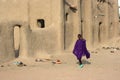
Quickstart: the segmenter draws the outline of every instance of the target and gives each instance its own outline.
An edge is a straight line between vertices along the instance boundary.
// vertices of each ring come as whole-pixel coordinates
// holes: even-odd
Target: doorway
[[[18,25],[15,25],[14,28],[14,48],[15,54],[15,58],[18,58],[19,56],[20,44],[20,27],[22,26]]]

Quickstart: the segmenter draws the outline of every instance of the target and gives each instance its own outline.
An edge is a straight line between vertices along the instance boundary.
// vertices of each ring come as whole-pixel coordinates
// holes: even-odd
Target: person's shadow
[[[82,63],[85,64],[90,65],[92,63],[88,61],[84,59],[83,58]],[[76,63],[79,64],[79,62]]]

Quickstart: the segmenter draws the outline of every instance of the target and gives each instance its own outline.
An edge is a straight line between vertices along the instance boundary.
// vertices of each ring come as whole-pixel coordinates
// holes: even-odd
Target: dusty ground
[[[112,42],[111,45],[107,46],[105,45],[98,48],[92,51],[90,51],[91,53],[91,58],[87,60],[86,59],[84,56],[83,59],[84,67],[82,68],[81,69],[77,63],[76,57],[70,52],[62,53],[62,55],[53,55],[50,61],[36,62],[35,63],[35,59],[18,59],[13,61],[7,62],[9,63],[1,64],[4,67],[0,67],[0,80],[120,80],[120,47],[113,47]],[[28,66],[18,67],[13,63],[17,61],[21,61],[27,65]],[[52,61],[57,59],[61,60],[62,64],[53,64]],[[117,43],[113,45],[117,45],[118,43],[116,42]],[[118,41],[119,42],[120,40]]]
[[[87,60],[86,60],[84,56],[83,60],[84,66],[83,68],[80,68],[75,57],[72,53],[69,53],[69,52],[63,55],[57,55],[57,57],[54,57],[54,61],[56,59],[60,59],[62,63],[63,64],[54,64],[50,61],[40,62],[35,62],[34,59],[26,59],[28,60],[22,59],[22,61],[28,66],[21,67],[17,67],[14,63],[14,61],[13,61],[9,63],[4,64],[4,67],[1,67],[0,70],[0,80],[120,80],[120,50],[114,50],[114,54],[109,51],[113,51],[113,49],[101,49],[103,48],[96,50],[93,52],[91,52],[91,59]]]

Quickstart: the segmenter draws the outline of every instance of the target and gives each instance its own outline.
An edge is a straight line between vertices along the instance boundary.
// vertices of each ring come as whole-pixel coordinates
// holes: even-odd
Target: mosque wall
[[[87,45],[88,49],[90,49],[94,48],[100,44],[101,44],[115,37],[119,36],[119,30],[118,21],[119,23],[118,14],[118,4],[117,0],[113,1],[113,0],[68,0],[38,0],[0,0],[0,60],[4,61],[15,58],[16,53],[19,57],[27,58],[25,57],[47,57],[52,54],[56,54],[59,53],[61,54],[67,51],[71,51],[71,53],[75,43],[77,39],[77,34],[82,34],[83,36],[87,41]],[[14,29],[17,25],[19,29],[19,36],[18,53],[15,52],[16,47],[14,45],[18,43],[15,43],[15,36]]]

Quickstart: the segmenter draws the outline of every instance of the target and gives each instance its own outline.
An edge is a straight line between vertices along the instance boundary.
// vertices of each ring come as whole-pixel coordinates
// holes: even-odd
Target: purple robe
[[[73,50],[73,54],[77,57],[78,60],[82,58],[82,56],[86,56],[87,59],[90,58],[90,54],[87,49],[86,46],[86,40],[82,39],[78,39],[80,40],[77,40]]]

